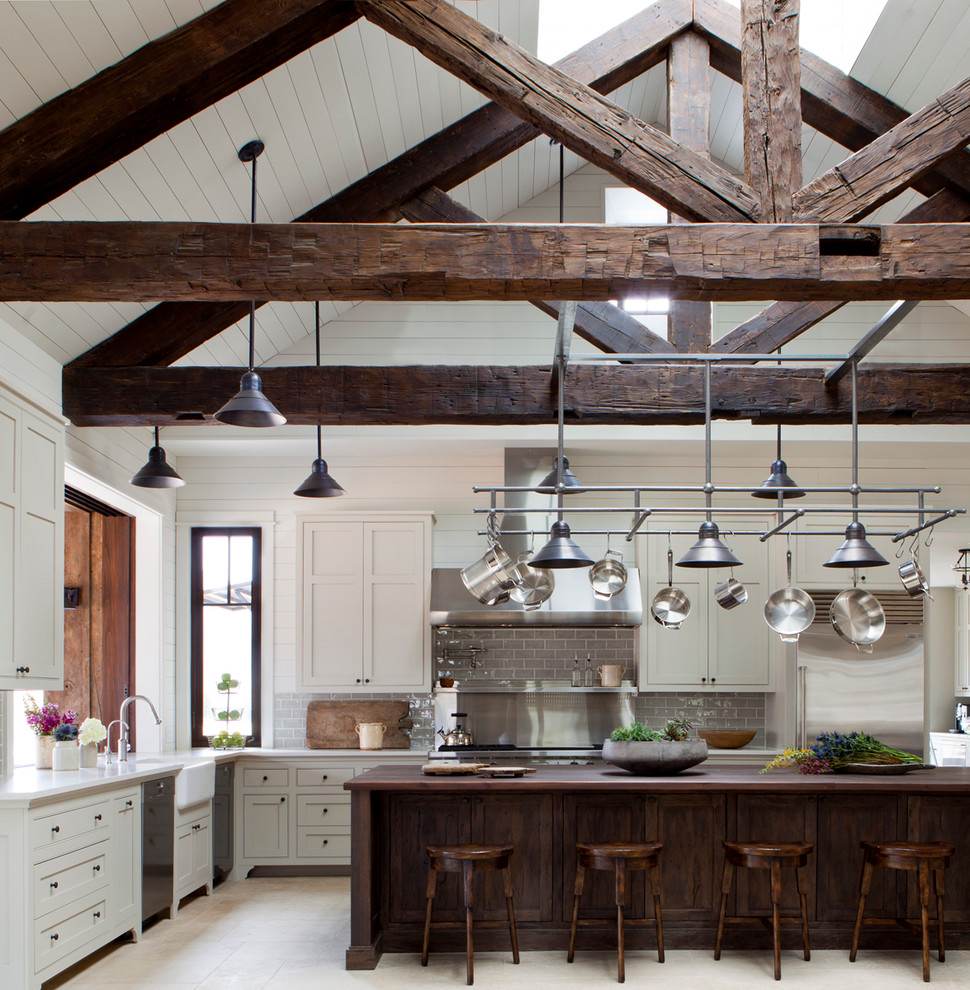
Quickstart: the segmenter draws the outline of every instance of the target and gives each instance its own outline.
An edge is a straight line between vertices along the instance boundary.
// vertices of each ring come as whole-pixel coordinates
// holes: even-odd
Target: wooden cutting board
[[[410,736],[403,730],[412,728],[409,701],[317,701],[308,703],[306,729],[306,744],[309,749],[359,749],[359,739],[354,728],[358,722],[379,722],[386,726],[382,744],[384,749],[406,749],[410,747]]]

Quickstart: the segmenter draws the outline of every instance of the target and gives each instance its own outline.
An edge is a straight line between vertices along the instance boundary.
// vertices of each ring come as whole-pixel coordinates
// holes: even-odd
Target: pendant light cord
[[[315,301],[315,365],[319,370],[321,362],[320,333],[320,317],[319,302]],[[316,426],[317,448],[317,459],[322,460],[322,429],[319,421]]]
[[[158,426],[154,426],[154,446],[159,448],[159,430]]]
[[[255,315],[256,305],[255,300],[250,300],[249,333],[248,369],[251,373],[254,369],[255,361],[254,335],[255,331]],[[257,156],[253,156],[251,163],[252,167],[251,184],[251,225],[255,225],[256,219],[257,191]]]
[[[853,522],[858,522],[858,500],[859,496],[858,485],[858,414],[857,391],[857,360],[853,359],[851,363],[851,380],[852,388],[851,403],[852,425],[852,490]]]
[[[563,522],[563,494],[562,490],[564,469],[563,462],[564,430],[564,385],[565,363],[564,347],[562,341],[557,356],[557,375],[558,397],[557,423],[558,427],[557,440],[557,495],[558,521]],[[564,146],[560,141],[559,146],[559,223],[563,225],[564,219]]]
[[[705,391],[705,502],[707,510],[706,516],[707,522],[712,522],[712,466],[711,443],[712,424],[711,407],[711,362],[705,362],[704,367],[705,373],[704,377]]]

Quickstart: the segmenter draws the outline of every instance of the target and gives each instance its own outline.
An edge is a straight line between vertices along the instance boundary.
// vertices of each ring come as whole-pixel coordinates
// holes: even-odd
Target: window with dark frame
[[[208,746],[210,737],[225,730],[230,734],[239,733],[251,747],[261,745],[260,719],[261,563],[261,530],[257,528],[193,528],[191,532],[191,577],[190,600],[191,644],[191,733],[193,746]],[[227,692],[223,686],[233,684]]]

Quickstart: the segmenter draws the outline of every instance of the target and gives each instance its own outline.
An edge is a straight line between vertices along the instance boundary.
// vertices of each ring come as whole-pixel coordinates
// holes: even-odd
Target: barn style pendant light
[[[776,458],[771,465],[769,477],[756,489],[751,492],[752,497],[770,499],[800,498],[805,496],[806,492],[800,489],[787,472],[787,463],[782,459],[781,450],[781,436],[782,428],[780,423],[777,428],[777,447]]]
[[[249,328],[249,370],[242,376],[238,393],[214,414],[216,420],[231,425],[247,427],[273,427],[285,424],[286,419],[263,393],[261,378],[254,370],[255,358],[254,340],[256,303],[252,301],[250,305]],[[257,139],[243,146],[238,153],[239,161],[252,163],[251,223],[255,225],[256,207],[256,160],[264,149],[264,144]]]
[[[857,393],[857,363],[854,359],[851,364],[852,398],[852,480],[850,488],[852,495],[853,515],[852,522],[845,528],[845,540],[830,558],[823,563],[824,567],[839,568],[851,568],[881,566],[888,565],[889,561],[874,547],[867,541],[865,528],[858,520],[858,416]]]
[[[131,485],[144,488],[173,488],[185,485],[184,479],[167,463],[165,450],[159,445],[159,429],[156,425],[154,429],[154,446],[150,449],[148,461],[130,480]]]
[[[970,548],[962,548],[958,550],[959,557],[952,570],[960,575],[961,579],[962,587],[966,590],[970,589]]]
[[[310,475],[295,491],[295,495],[303,497],[336,497],[344,495],[346,491],[329,475],[327,463],[322,457],[322,429],[319,422],[316,427],[317,451],[317,457],[313,462]],[[315,323],[316,367],[320,368],[320,321],[319,302],[314,303]]]

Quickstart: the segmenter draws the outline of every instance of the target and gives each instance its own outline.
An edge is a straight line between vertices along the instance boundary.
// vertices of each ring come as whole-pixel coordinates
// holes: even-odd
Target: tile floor
[[[252,878],[223,885],[210,897],[198,896],[185,902],[176,919],[160,921],[147,930],[139,943],[114,943],[44,985],[44,990],[246,990],[396,990],[402,986],[454,988],[464,986],[464,954],[433,954],[428,968],[421,969],[419,955],[385,954],[375,971],[346,972],[343,955],[349,940],[349,880],[345,878]],[[773,987],[770,952],[725,951],[717,964],[706,951],[668,950],[662,967],[652,951],[627,952],[627,985],[682,990],[750,990]],[[782,954],[782,977],[786,987],[835,990],[915,990],[922,985],[918,952],[860,952],[858,962],[849,965],[846,951],[815,951],[807,964],[796,950]],[[520,990],[557,985],[578,990],[616,988],[614,952],[578,952],[575,964],[567,966],[564,953],[523,952],[521,965],[514,966],[508,953],[476,953],[476,986],[482,990],[499,987]],[[970,952],[949,951],[945,964],[932,961],[932,985],[939,990],[965,990],[970,984]]]

